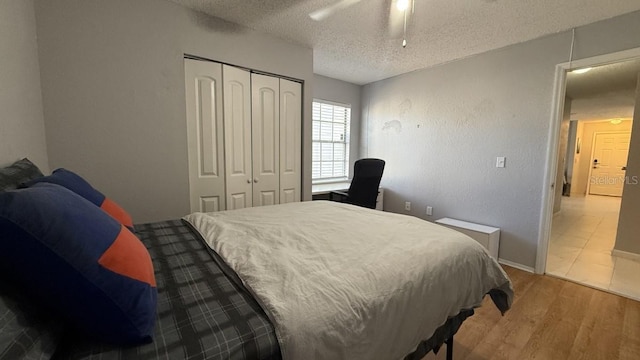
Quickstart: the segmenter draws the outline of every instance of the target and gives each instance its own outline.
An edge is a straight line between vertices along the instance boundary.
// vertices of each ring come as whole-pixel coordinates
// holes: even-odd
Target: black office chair
[[[330,193],[330,200],[348,203],[359,206],[374,209],[376,206],[376,201],[378,194],[379,185],[384,171],[385,161],[380,159],[368,158],[357,160],[354,165],[354,170],[353,177],[348,192],[344,192],[334,191]]]

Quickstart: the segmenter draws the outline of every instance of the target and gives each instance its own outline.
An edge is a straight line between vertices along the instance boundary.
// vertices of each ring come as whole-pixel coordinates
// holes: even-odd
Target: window
[[[349,166],[349,150],[350,116],[351,111],[350,105],[334,103],[325,101],[314,100],[312,114],[312,180],[315,182],[326,180],[345,180],[348,178]]]

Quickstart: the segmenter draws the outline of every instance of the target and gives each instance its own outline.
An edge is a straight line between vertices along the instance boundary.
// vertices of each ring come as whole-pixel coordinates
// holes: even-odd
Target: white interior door
[[[224,104],[224,122],[226,189],[227,210],[238,209],[252,206],[252,176],[251,153],[251,94],[250,85],[251,77],[248,71],[223,64]]]
[[[296,202],[300,201],[301,176],[301,146],[302,100],[302,84],[284,79],[280,79],[280,203]]]
[[[225,210],[225,185],[222,106],[222,66],[217,63],[185,59],[185,82],[187,121],[188,153],[190,196],[190,206],[191,212],[209,212]]]
[[[617,133],[595,133],[592,161],[592,166],[589,190],[589,194],[595,195],[622,196],[622,193],[625,181],[626,166],[628,155],[630,140],[630,132],[621,132]]]
[[[253,192],[253,206],[273,205],[279,203],[279,150],[280,126],[279,79],[274,77],[256,74],[251,74],[252,100],[252,126]]]

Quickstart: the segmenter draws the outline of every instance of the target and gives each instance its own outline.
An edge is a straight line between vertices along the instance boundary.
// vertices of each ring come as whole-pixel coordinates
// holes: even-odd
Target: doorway
[[[640,300],[640,280],[636,279],[640,264],[628,259],[620,259],[612,254],[615,243],[621,199],[625,182],[626,161],[628,156],[637,81],[640,70],[640,59],[636,58],[594,67],[588,71],[567,73],[564,112],[558,144],[559,151],[556,184],[562,184],[561,189],[556,189],[552,216],[549,220],[550,226],[545,273],[596,288]]]

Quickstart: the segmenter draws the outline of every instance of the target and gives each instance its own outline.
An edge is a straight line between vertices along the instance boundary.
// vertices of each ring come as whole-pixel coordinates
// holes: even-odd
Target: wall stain
[[[383,127],[382,130],[382,131],[393,130],[398,133],[400,133],[402,130],[402,123],[398,120],[390,120],[392,121],[385,122]]]
[[[461,127],[469,125],[474,126],[478,119],[490,118],[495,115],[495,105],[492,100],[488,99],[484,99],[476,105],[472,107],[470,112],[467,113],[465,117],[461,119],[457,119],[454,125]]]

